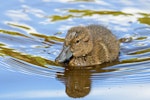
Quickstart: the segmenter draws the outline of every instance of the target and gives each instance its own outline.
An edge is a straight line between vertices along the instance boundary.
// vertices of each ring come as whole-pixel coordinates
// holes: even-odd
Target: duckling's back
[[[104,27],[100,25],[90,25],[86,27],[89,29],[94,42],[94,44],[101,45],[101,46],[103,49],[104,51],[105,49],[105,54],[108,54],[104,56],[106,56],[106,59],[104,59],[104,63],[106,61],[110,62],[108,61],[112,61],[114,60],[118,57],[119,51],[119,42],[116,38],[115,35],[112,34],[111,31]]]

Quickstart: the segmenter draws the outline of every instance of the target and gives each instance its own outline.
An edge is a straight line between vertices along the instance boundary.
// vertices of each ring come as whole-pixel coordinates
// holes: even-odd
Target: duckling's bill
[[[63,63],[70,60],[70,59],[73,55],[70,49],[70,46],[64,46],[62,51],[58,57],[57,57],[55,61],[61,63]]]

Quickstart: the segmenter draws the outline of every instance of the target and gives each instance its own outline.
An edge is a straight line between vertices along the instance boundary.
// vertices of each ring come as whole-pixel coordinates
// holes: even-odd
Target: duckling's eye
[[[76,43],[79,43],[81,41],[77,40]]]

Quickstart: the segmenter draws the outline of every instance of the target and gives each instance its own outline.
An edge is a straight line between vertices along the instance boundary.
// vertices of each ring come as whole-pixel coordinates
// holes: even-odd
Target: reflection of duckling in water
[[[105,62],[111,62],[118,58],[119,50],[119,42],[116,38],[109,30],[102,26],[98,25],[91,25],[84,27],[85,26],[80,26],[74,27],[69,30],[65,39],[65,40],[62,52],[60,54],[56,59],[56,63],[57,62],[63,63],[67,61],[69,62],[69,66],[87,66],[101,64]]]
[[[95,75],[99,75],[97,76],[96,77],[97,80],[98,76],[99,76],[99,80],[104,80],[110,77],[110,76],[111,75],[109,75],[104,74],[106,75],[104,78],[103,73],[101,78],[101,73],[116,71],[118,69],[107,69],[108,66],[112,66],[118,63],[118,61],[115,61],[111,63],[104,63],[100,65],[97,65],[93,67],[94,66],[82,67],[75,67],[69,66],[66,68],[65,68],[64,72],[57,72],[57,76],[56,78],[63,83],[64,83],[64,84],[66,88],[66,94],[70,97],[75,98],[79,98],[87,96],[90,93],[92,85],[92,81],[94,81],[94,77],[91,78],[91,76]],[[113,75],[111,76],[112,77],[113,77]]]
[[[61,75],[57,75],[57,79],[58,79],[64,83],[65,83],[66,88],[66,92],[69,97],[75,98],[79,98],[84,97],[89,94],[91,89],[91,86],[90,73],[91,75],[90,70],[84,69],[72,69],[70,70],[65,70],[63,77],[61,73]]]

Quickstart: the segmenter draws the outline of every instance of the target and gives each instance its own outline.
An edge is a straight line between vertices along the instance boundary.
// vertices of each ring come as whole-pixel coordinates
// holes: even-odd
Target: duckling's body
[[[118,58],[119,52],[119,42],[113,34],[109,30],[102,26],[98,25],[91,25],[84,27],[85,26],[80,26],[74,27],[69,30],[65,39],[64,46],[62,51],[58,57],[57,56],[56,61],[61,62],[65,62],[66,60],[68,61],[70,66],[89,66],[94,65],[101,64],[105,62],[109,62],[113,61]]]

